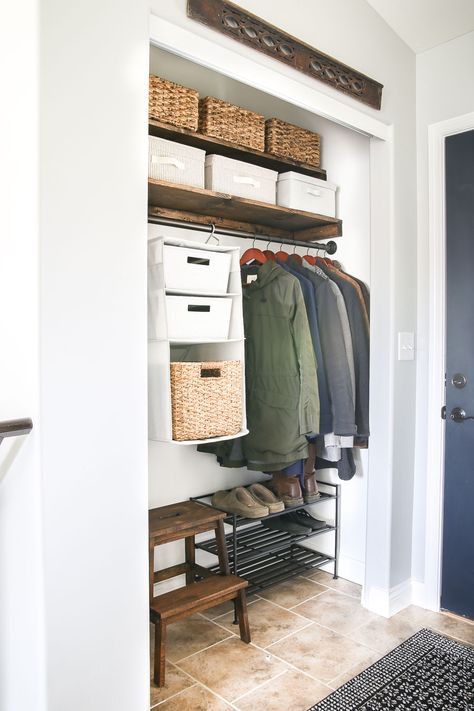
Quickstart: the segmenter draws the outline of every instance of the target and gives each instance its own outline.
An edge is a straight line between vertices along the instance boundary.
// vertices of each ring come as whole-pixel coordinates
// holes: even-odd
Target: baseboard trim
[[[412,604],[412,581],[409,579],[389,589],[383,589],[365,586],[363,590],[362,601],[362,605],[370,611],[385,617],[389,618],[396,614],[405,608]]]
[[[436,612],[440,612],[440,604],[433,592],[425,583],[417,580],[412,580],[412,604],[422,608]]]
[[[340,577],[360,585],[364,585],[365,569],[365,562],[351,558],[347,556],[341,555],[338,562],[338,575]],[[333,563],[328,563],[327,565],[320,567],[327,572],[333,573]]]

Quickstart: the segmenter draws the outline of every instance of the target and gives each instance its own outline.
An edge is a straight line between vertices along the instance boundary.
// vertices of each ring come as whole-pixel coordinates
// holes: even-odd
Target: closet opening
[[[285,636],[294,633],[303,618],[292,609],[323,592],[347,594],[351,601],[360,597],[365,572],[368,463],[367,432],[353,447],[356,430],[340,432],[348,439],[330,438],[333,428],[326,428],[325,450],[317,448],[316,476],[318,492],[308,490],[300,502],[305,480],[304,470],[287,471],[288,479],[300,481],[301,494],[290,487],[272,488],[267,503],[268,520],[252,506],[265,492],[251,486],[270,483],[270,473],[307,458],[289,451],[288,458],[274,463],[267,458],[259,471],[239,444],[261,413],[250,412],[245,378],[254,377],[251,348],[263,323],[262,339],[274,339],[274,357],[282,341],[272,326],[275,313],[262,320],[260,311],[268,308],[265,294],[257,304],[255,324],[242,306],[259,281],[262,266],[271,280],[275,269],[285,272],[284,282],[295,284],[297,269],[324,269],[320,279],[330,279],[332,266],[319,260],[333,257],[350,278],[370,289],[370,137],[152,45],[150,52],[150,74],[198,91],[200,97],[212,97],[321,135],[321,165],[327,183],[336,186],[334,217],[302,224],[298,215],[263,214],[258,206],[239,214],[237,201],[232,214],[224,214],[218,200],[194,184],[175,191],[159,183],[150,187],[152,209],[149,216],[149,348],[150,430],[149,453],[149,509],[167,507],[170,518],[182,515],[171,507],[181,502],[203,503],[228,512],[224,524],[228,563],[220,561],[221,543],[203,526],[185,543],[173,532],[168,541],[150,549],[150,593],[155,597],[177,590],[209,571],[234,573],[248,581],[247,598],[252,636],[252,605],[260,605],[267,632],[257,627],[251,639],[260,648],[279,643],[279,625],[285,626]],[[232,655],[236,617],[232,596],[169,627],[167,657],[175,674],[181,671],[200,681],[197,658],[204,648]],[[285,410],[298,406],[267,390],[262,406]],[[174,398],[185,399],[188,392],[197,393],[179,421],[173,410]],[[204,387],[226,376],[227,384],[205,405]],[[149,135],[179,142],[179,131],[156,128],[151,120]],[[286,498],[293,506],[293,531],[275,501]],[[204,291],[195,286],[190,269],[208,270]],[[219,145],[216,138],[214,160],[207,159],[206,172],[221,170]],[[208,407],[206,421],[212,421],[217,433],[207,438],[202,428],[202,407]],[[199,141],[183,131],[185,148],[199,151]],[[152,706],[167,697],[161,688],[152,684]],[[242,364],[242,370],[222,374],[221,364]],[[234,411],[222,407],[227,396],[241,405]],[[205,374],[188,372],[196,364],[205,364]],[[305,307],[304,301],[291,304],[292,314]],[[219,434],[219,417],[227,418],[227,427]],[[181,285],[169,286],[170,269]],[[342,282],[331,298],[343,298]],[[326,322],[326,342],[330,343],[332,330]],[[223,689],[222,698],[231,701],[232,692]],[[290,416],[279,437],[293,425]],[[306,331],[310,337],[309,318],[305,311]],[[293,372],[288,359],[288,372],[282,372],[283,379]],[[312,238],[298,240],[298,230]],[[334,330],[345,336],[341,325],[334,324]],[[242,265],[241,259],[250,249],[249,256]],[[253,503],[247,497],[256,491]]]

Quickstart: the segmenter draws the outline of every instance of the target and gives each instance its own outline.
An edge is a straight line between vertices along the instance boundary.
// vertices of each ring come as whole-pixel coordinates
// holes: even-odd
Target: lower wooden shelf
[[[307,241],[338,237],[342,235],[342,220],[335,218],[269,204],[203,189],[150,179],[148,183],[149,189],[149,217],[161,217],[188,222],[204,224],[214,223],[217,227],[282,238]]]

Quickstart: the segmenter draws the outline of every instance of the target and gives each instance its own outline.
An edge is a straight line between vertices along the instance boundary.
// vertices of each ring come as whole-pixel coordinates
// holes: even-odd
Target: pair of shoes
[[[315,518],[302,508],[300,510],[288,513],[283,516],[275,517],[267,520],[262,524],[267,528],[287,532],[296,535],[309,535],[312,531],[321,529],[326,526],[326,522]]]
[[[294,506],[313,503],[319,499],[320,497],[315,476],[315,472],[304,474],[304,483],[302,491],[299,478],[294,476],[288,476],[280,472],[272,472],[272,480],[266,483],[266,487],[272,491],[276,496],[284,502],[286,508],[290,508]]]
[[[242,516],[246,518],[261,518],[267,516],[271,513],[277,513],[284,510],[284,503],[278,499],[274,494],[261,484],[255,483],[246,488],[242,486],[237,487],[229,491],[218,491],[212,497],[211,501],[212,505],[228,513],[234,513]]]

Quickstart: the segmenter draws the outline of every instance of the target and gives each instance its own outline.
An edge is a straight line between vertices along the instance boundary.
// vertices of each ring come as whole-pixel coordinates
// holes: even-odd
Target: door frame
[[[429,233],[429,286],[428,290],[429,308],[428,333],[428,391],[426,417],[427,422],[425,447],[427,452],[426,469],[428,486],[426,486],[425,559],[424,581],[421,597],[424,606],[439,612],[441,595],[444,482],[445,426],[441,416],[441,409],[445,402],[446,280],[445,170],[445,141],[447,137],[474,129],[474,112],[430,125],[428,129],[428,155],[429,177],[428,187]]]
[[[370,364],[371,373],[370,412],[371,445],[369,455],[367,506],[365,572],[362,600],[363,606],[386,617],[401,608],[393,609],[393,593],[390,589],[392,497],[393,448],[394,358],[394,302],[395,296],[393,266],[393,255],[395,247],[394,184],[394,163],[395,141],[393,125],[385,123],[370,113],[356,108],[346,97],[340,99],[318,90],[316,82],[309,84],[306,78],[299,79],[289,75],[266,58],[243,50],[231,40],[225,43],[205,28],[187,27],[188,21],[178,24],[152,12],[150,19],[150,41],[152,45],[211,69],[231,78],[258,89],[368,136],[370,140],[370,185],[371,235],[384,235],[384,239],[372,239],[370,248],[371,272],[371,341]]]

